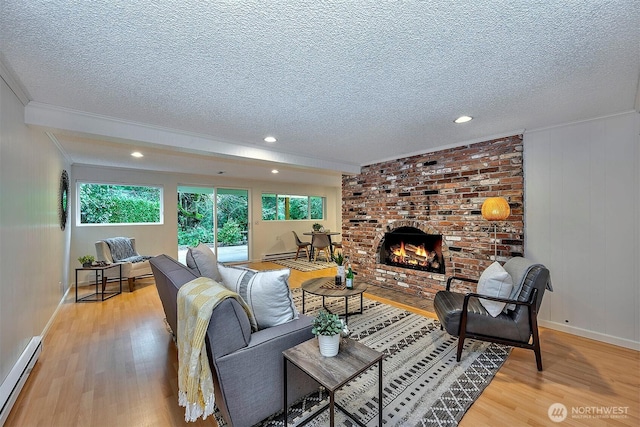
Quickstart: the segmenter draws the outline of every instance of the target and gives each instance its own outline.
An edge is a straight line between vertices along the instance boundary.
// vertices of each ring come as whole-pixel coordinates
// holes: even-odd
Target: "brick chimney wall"
[[[511,217],[497,223],[498,260],[502,263],[512,256],[522,255],[524,246],[522,137],[518,135],[366,166],[356,176],[342,176],[342,241],[345,255],[349,256],[358,280],[432,299],[438,290],[444,289],[447,277],[454,275],[477,278],[494,259],[493,225],[481,217],[481,206],[486,197],[503,196],[511,205]],[[380,264],[377,255],[385,233],[403,226],[412,226],[431,234],[441,234],[443,238],[443,250],[446,271],[445,275]],[[467,284],[466,289],[475,290],[474,284]]]

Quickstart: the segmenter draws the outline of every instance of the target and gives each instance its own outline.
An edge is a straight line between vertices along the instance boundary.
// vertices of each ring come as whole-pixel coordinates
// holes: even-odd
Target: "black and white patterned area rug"
[[[457,339],[440,330],[439,321],[364,298],[364,314],[349,316],[350,337],[385,354],[383,365],[383,426],[456,426],[468,409],[491,381],[510,353],[510,347],[466,339],[461,362],[456,362]],[[376,426],[378,421],[377,367],[373,367],[336,392],[336,401],[358,417],[366,426]],[[327,404],[329,396],[321,389],[297,403],[289,409],[288,426],[298,426],[319,408]],[[311,314],[321,306],[321,298],[307,295],[305,299],[306,314]],[[327,409],[306,425],[316,427],[329,425]],[[357,425],[341,411],[336,410],[336,425],[351,427]],[[259,427],[274,427],[283,425],[280,413],[261,423]],[[340,313],[343,299],[327,299],[327,304],[332,311]],[[294,297],[297,306],[301,307],[301,291],[294,288]],[[355,298],[350,306],[355,308],[359,305]],[[221,427],[225,423],[218,418]]]
[[[309,261],[304,258],[298,258],[298,260],[291,259],[273,260],[271,262],[293,269],[300,271],[307,272],[323,269],[330,268],[336,269],[337,265],[333,262],[319,261]]]

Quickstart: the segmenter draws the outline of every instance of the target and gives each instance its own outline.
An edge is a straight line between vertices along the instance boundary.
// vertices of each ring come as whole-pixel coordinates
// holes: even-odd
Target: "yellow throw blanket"
[[[177,312],[178,316],[177,329],[178,359],[179,364],[178,369],[179,405],[185,407],[185,422],[195,422],[200,416],[204,419],[213,414],[215,401],[213,379],[205,346],[205,337],[213,309],[226,298],[234,298],[239,301],[247,313],[251,312],[238,294],[227,289],[222,285],[206,277],[200,277],[189,282],[180,288],[177,297]]]

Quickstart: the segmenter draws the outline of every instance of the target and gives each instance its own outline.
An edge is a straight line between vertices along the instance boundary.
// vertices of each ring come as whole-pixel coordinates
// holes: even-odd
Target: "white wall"
[[[579,335],[635,349],[640,349],[640,139],[640,116],[636,112],[526,133],[524,137],[525,197],[525,255],[542,263],[550,269],[554,292],[545,294],[540,315],[541,325]]]
[[[251,260],[261,260],[265,254],[295,251],[296,247],[291,230],[295,230],[300,233],[311,230],[311,225],[318,221],[261,221],[261,194],[265,192],[325,196],[327,218],[321,222],[324,226],[333,230],[340,230],[341,206],[341,191],[339,187],[314,186],[280,183],[272,183],[224,178],[216,176],[204,176],[184,174],[166,173],[73,165],[71,175],[72,197],[73,202],[71,206],[72,219],[71,272],[79,265],[77,259],[81,254],[95,254],[94,241],[107,237],[122,236],[136,237],[137,252],[147,255],[155,255],[164,253],[177,259],[177,187],[183,185],[248,189],[250,196],[250,228],[249,232],[250,248],[249,256]],[[89,181],[128,184],[162,185],[164,197],[164,225],[126,225],[77,226],[75,211],[77,204],[75,197],[77,181]]]
[[[67,281],[67,264],[70,232],[60,230],[58,218],[58,192],[61,172],[68,168],[61,153],[43,132],[30,129],[24,125],[24,108],[18,97],[14,94],[4,80],[0,79],[0,383],[4,380],[32,337],[42,335],[64,294],[64,285]]]

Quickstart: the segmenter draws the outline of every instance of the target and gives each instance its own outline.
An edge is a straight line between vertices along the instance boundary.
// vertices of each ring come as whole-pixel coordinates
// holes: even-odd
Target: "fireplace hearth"
[[[442,252],[442,235],[434,234],[428,234],[419,229],[412,227],[400,227],[390,232],[386,233],[383,241],[380,247],[380,262],[387,265],[443,274],[445,273],[445,267],[444,258]]]

